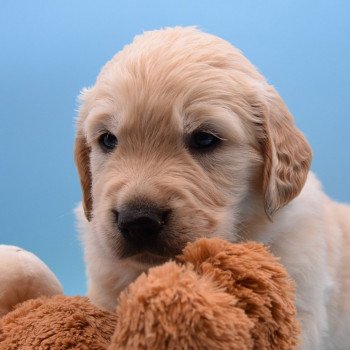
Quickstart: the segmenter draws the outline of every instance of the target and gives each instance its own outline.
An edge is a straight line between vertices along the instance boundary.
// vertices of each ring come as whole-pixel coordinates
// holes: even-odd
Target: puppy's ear
[[[303,134],[296,128],[293,118],[281,98],[272,86],[270,86],[262,114],[262,132],[260,140],[264,157],[263,186],[265,213],[271,218],[276,211],[287,204],[299,194],[304,186],[312,159],[312,152],[310,147]]]
[[[90,168],[90,149],[86,142],[85,137],[78,132],[76,138],[75,142],[74,155],[75,163],[79,174],[83,197],[83,206],[86,218],[90,221],[92,214],[92,193],[91,195],[92,184]]]

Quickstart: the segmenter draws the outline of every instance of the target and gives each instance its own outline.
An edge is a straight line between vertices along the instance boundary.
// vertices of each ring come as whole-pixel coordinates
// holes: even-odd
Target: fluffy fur
[[[204,349],[217,350],[293,350],[297,347],[300,331],[296,316],[294,286],[286,271],[272,254],[267,251],[266,247],[256,243],[234,244],[216,238],[210,239],[202,238],[194,243],[187,245],[178,262],[172,261],[150,269],[147,274],[142,274],[121,293],[116,313],[102,310],[90,303],[87,298],[62,296],[44,297],[27,301],[16,306],[14,310],[0,319],[0,350],[25,350],[29,349],[52,350],[74,349],[85,350],[180,350],[200,350]]]
[[[113,313],[111,313],[101,310],[90,303],[87,298],[77,297],[69,297],[61,295],[52,297],[41,297],[37,299],[28,300],[21,304],[17,305],[15,310],[9,313],[0,319],[0,350],[27,350],[31,349],[50,350],[74,349],[85,350],[103,350],[107,349],[114,331],[117,320],[117,316]]]
[[[350,271],[350,233],[349,208],[332,202],[324,195],[316,178],[309,170],[311,159],[311,150],[302,133],[297,129],[287,108],[277,92],[239,51],[223,40],[192,28],[171,28],[146,33],[138,37],[105,65],[97,79],[95,86],[83,91],[77,126],[75,157],[82,184],[84,214],[79,213],[89,279],[89,296],[94,303],[107,309],[114,310],[118,294],[143,271],[178,254],[186,243],[203,236],[210,237],[216,236],[232,242],[254,240],[266,243],[281,260],[297,284],[297,308],[303,331],[302,349],[347,349],[350,342]],[[142,254],[129,248],[118,230],[113,212],[134,201],[149,201],[171,212],[160,241],[155,243],[158,254]],[[210,131],[222,140],[220,146],[209,153],[193,153],[186,145],[185,139],[195,130]],[[109,154],[103,153],[98,143],[99,136],[107,130],[118,137],[118,147]]]
[[[216,238],[212,239],[202,238],[186,247],[180,258],[184,266],[172,262],[150,269],[148,275],[143,274],[121,294],[117,311],[119,319],[112,341],[117,350],[138,349],[163,349],[174,350],[178,349],[245,350],[255,349],[268,350],[297,349],[300,330],[296,317],[294,286],[284,269],[265,247],[256,243],[232,244]]]

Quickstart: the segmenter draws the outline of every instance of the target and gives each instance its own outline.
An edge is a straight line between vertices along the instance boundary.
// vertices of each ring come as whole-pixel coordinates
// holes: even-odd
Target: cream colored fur
[[[0,318],[12,310],[18,304],[30,299],[34,299],[43,296],[51,296],[63,294],[62,286],[54,274],[45,263],[32,253],[15,246],[4,245],[0,245]]]
[[[218,236],[230,241],[255,240],[268,244],[274,253],[279,256],[297,285],[297,307],[303,330],[302,349],[348,349],[350,342],[350,209],[333,202],[325,196],[315,176],[309,170],[312,152],[302,133],[295,127],[292,116],[277,93],[239,51],[223,40],[192,28],[172,28],[144,33],[106,64],[93,87],[83,91],[77,126],[75,156],[83,191],[83,206],[77,209],[85,252],[89,282],[89,296],[95,304],[111,310],[115,308],[120,291],[148,268],[177,254],[187,242],[202,236]],[[171,210],[171,217],[166,227],[164,245],[164,257],[149,257],[149,263],[136,257],[123,258],[123,242],[112,213],[129,201],[144,198]],[[220,147],[206,154],[193,153],[186,145],[186,137],[196,130],[210,131],[222,139]],[[107,155],[102,152],[97,140],[106,130],[118,137],[118,147]]]

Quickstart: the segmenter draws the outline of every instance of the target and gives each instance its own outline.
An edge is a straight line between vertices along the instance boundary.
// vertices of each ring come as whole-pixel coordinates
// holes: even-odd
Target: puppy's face
[[[75,155],[83,189],[85,214],[102,247],[118,259],[125,259],[141,264],[155,264],[178,254],[187,242],[203,236],[217,236],[233,241],[239,233],[238,228],[247,218],[248,206],[262,208],[269,216],[296,196],[304,184],[311,157],[310,150],[301,133],[295,129],[292,119],[280,98],[255,69],[237,50],[222,40],[189,28],[176,28],[147,33],[140,37],[118,54],[104,67],[94,87],[83,93],[78,125]]]

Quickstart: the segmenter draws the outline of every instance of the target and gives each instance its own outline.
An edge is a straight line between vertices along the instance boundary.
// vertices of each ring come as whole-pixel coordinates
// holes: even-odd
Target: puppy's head
[[[145,33],[115,56],[102,70],[94,86],[81,94],[82,103],[78,119],[75,152],[75,159],[81,180],[85,215],[103,247],[118,259],[131,259],[141,262],[155,263],[179,253],[186,243],[202,236],[218,236],[230,240],[236,239],[238,224],[243,220],[247,206],[261,207],[269,218],[299,194],[305,182],[311,159],[311,151],[303,136],[296,128],[291,116],[280,97],[241,53],[225,41],[192,28],[174,28]]]

